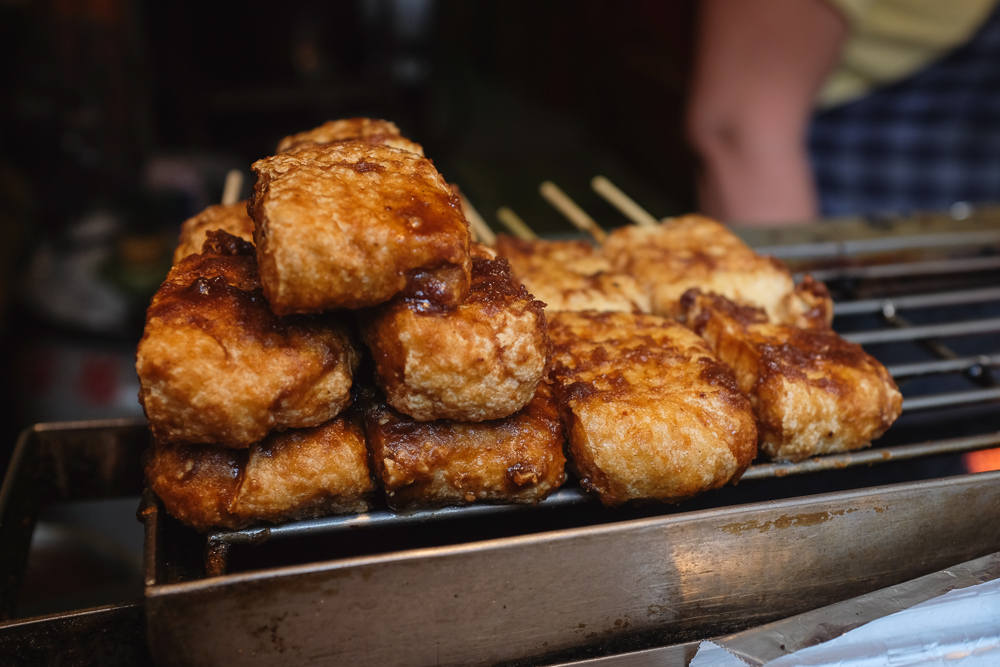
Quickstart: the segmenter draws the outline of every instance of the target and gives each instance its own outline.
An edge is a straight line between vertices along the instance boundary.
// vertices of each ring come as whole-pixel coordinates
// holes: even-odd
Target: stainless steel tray
[[[250,571],[175,583],[161,579],[167,568],[156,545],[163,518],[154,502],[146,512],[149,552],[146,606],[151,655],[162,665],[274,664],[429,665],[482,665],[520,661],[525,665],[558,658],[570,651],[611,652],[681,642],[740,630],[894,584],[1000,550],[1000,471],[640,519],[533,534]]]

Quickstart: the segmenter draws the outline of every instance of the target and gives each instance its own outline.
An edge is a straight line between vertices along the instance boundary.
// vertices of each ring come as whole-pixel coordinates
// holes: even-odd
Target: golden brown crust
[[[362,320],[361,333],[375,360],[377,381],[393,407],[419,421],[447,418],[468,421],[483,421],[507,416],[519,410],[531,400],[543,375],[549,352],[545,318],[541,304],[512,280],[506,259],[473,259],[472,284],[468,298],[454,308],[441,308],[421,299],[399,298],[379,307]]]
[[[653,313],[670,317],[683,316],[679,298],[689,289],[699,288],[704,292],[717,293],[736,301],[762,307],[774,322],[785,322],[796,313],[789,314],[789,300],[794,292],[792,276],[785,265],[773,258],[758,255],[724,225],[700,215],[686,215],[668,220],[656,227],[626,226],[613,231],[603,246],[603,252],[616,270],[633,276],[650,291]]]
[[[523,409],[506,418],[478,423],[444,420],[416,422],[388,406],[373,393],[369,395],[365,413],[373,464],[384,486],[389,505],[397,509],[468,504],[474,502],[517,503],[537,503],[559,487],[565,479],[562,429],[556,407],[547,384],[541,383],[533,399]]]
[[[201,253],[208,231],[221,230],[249,242],[253,240],[254,223],[246,211],[246,201],[234,204],[210,206],[197,215],[190,218],[182,224],[178,244],[173,256],[173,261],[175,265],[187,255]]]
[[[243,527],[247,523],[230,510],[239,488],[240,472],[247,459],[247,450],[234,450],[222,447],[202,445],[154,445],[147,453],[145,472],[150,487],[161,500],[169,514],[185,524],[203,531],[215,527]]]
[[[470,265],[468,228],[459,201],[429,160],[410,152],[383,145],[350,140],[326,145],[309,146],[254,162],[253,169],[258,176],[249,210],[256,223],[255,239],[262,283],[272,309],[279,314],[372,306],[403,292],[446,305],[458,304],[468,293]]]
[[[742,392],[749,397],[758,420],[760,450],[773,459],[797,461],[820,454],[855,450],[867,446],[886,431],[901,412],[901,395],[885,367],[855,344],[847,342],[826,327],[802,328],[769,323],[762,310],[738,305],[722,297],[693,290],[683,298],[689,325],[709,343],[721,360],[733,368]]]
[[[678,501],[739,478],[756,454],[756,430],[750,405],[737,389],[732,372],[718,361],[703,341],[679,323],[654,316],[619,313],[558,313],[550,316],[550,335],[555,346],[551,374],[567,431],[571,463],[586,488],[596,491],[606,505],[617,505],[630,500]]]
[[[831,326],[834,314],[833,309],[833,302],[828,288],[821,282],[815,280],[812,276],[807,274],[786,299],[784,305],[784,313],[780,319],[780,323],[802,328],[827,328]]]
[[[277,428],[316,426],[332,418],[349,402],[352,376],[360,357],[347,326],[332,316],[297,316],[282,318],[275,316],[262,296],[252,245],[223,232],[210,232],[203,254],[189,255],[173,268],[153,298],[147,313],[145,329],[137,349],[136,368],[140,382],[140,398],[154,437],[164,443],[213,443],[240,449],[258,441]]]
[[[597,252],[593,245],[585,241],[527,241],[500,234],[497,240],[497,252],[509,260],[515,277],[537,298],[545,303],[548,311],[597,311],[650,312],[649,294],[630,276],[612,271],[609,262]]]
[[[385,120],[359,117],[347,119],[331,120],[313,129],[288,136],[282,139],[277,146],[277,152],[287,152],[304,146],[324,144],[350,139],[358,139],[371,143],[385,144],[424,156],[423,148],[418,144],[403,137],[395,124]]]
[[[216,527],[237,529],[261,522],[278,522],[341,513],[360,512],[369,509],[375,486],[368,467],[365,438],[357,416],[349,409],[345,414],[317,427],[275,434],[245,450],[235,450],[209,445],[154,445],[147,457],[146,475],[151,487],[170,514],[187,525],[203,531]]]

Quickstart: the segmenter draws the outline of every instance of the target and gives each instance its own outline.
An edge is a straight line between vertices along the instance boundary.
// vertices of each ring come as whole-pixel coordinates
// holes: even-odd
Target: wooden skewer
[[[472,205],[465,196],[460,194],[461,202],[464,214],[470,224],[470,229],[473,235],[473,239],[491,246],[496,244],[496,236],[478,212]]]
[[[654,227],[659,225],[659,221],[616,186],[608,179],[602,176],[595,176],[591,182],[592,189],[596,192],[628,218],[640,226]]]
[[[511,232],[514,236],[522,240],[533,241],[538,239],[537,234],[510,208],[503,206],[498,209],[496,213],[497,217],[507,230]]]
[[[579,229],[588,233],[599,243],[603,243],[607,236],[606,232],[556,185],[550,181],[545,181],[540,186],[539,190],[543,197],[573,223]]]
[[[239,200],[243,183],[243,173],[238,169],[232,169],[226,174],[221,203],[225,205],[236,204]]]

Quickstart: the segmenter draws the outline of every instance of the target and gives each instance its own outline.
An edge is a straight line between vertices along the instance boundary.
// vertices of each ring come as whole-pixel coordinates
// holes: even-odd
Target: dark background
[[[19,429],[34,422],[139,415],[133,356],[148,299],[165,274],[180,222],[220,198],[226,172],[235,167],[247,174],[243,195],[250,194],[250,163],[271,153],[280,137],[338,118],[364,115],[391,119],[424,148],[447,179],[458,185],[494,229],[496,208],[507,204],[540,233],[571,233],[571,226],[537,195],[540,181],[554,180],[607,228],[625,220],[589,190],[592,176],[606,175],[658,218],[692,209],[692,160],[682,138],[681,120],[691,47],[694,2],[551,0],[390,2],[383,0],[317,2],[80,0],[0,1],[0,197],[0,330],[4,368],[1,460],[5,462]]]

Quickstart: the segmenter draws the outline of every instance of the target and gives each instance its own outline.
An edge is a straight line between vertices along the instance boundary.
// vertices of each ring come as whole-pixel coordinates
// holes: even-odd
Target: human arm
[[[817,195],[806,148],[806,133],[816,93],[833,68],[849,31],[846,19],[823,0],[703,0],[699,19],[693,85],[687,111],[687,134],[702,163],[697,186],[702,212],[725,221],[752,224],[789,224],[814,219],[818,214]]]

